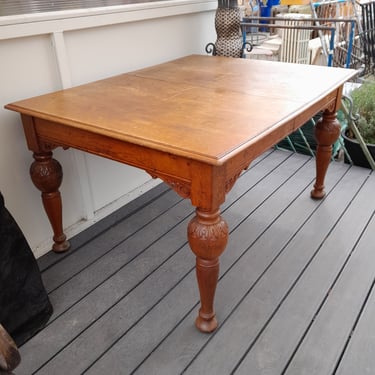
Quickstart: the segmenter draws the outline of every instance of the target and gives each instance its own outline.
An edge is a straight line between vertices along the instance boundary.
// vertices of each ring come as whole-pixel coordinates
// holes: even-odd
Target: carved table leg
[[[21,360],[21,358],[17,346],[13,340],[5,330],[1,324],[0,327],[0,373],[4,371],[8,374],[17,367]]]
[[[221,216],[219,210],[208,211],[198,208],[196,208],[196,215],[190,222],[188,226],[188,237],[190,246],[196,257],[196,267],[197,279],[200,293],[201,305],[198,316],[195,323],[198,329],[203,332],[211,332],[215,330],[218,324],[215,316],[214,307],[214,299],[219,273],[219,257],[224,250],[228,240],[228,228],[227,224]]]
[[[340,134],[340,125],[336,117],[336,112],[331,112],[327,110],[323,113],[323,117],[317,122],[315,129],[315,136],[318,143],[316,157],[316,181],[314,185],[314,188],[311,192],[311,197],[315,199],[321,199],[325,196],[324,183],[325,176],[331,159],[333,143],[337,140]]]
[[[62,222],[62,204],[60,192],[58,190],[61,184],[63,175],[61,166],[58,161],[52,158],[52,152],[45,152],[43,153],[34,153],[33,157],[35,159],[30,168],[30,172],[31,178],[34,184],[42,193],[42,199],[44,207],[52,227],[54,234],[53,238],[54,242],[53,249],[56,252],[62,252],[68,250],[70,246],[63,231]]]

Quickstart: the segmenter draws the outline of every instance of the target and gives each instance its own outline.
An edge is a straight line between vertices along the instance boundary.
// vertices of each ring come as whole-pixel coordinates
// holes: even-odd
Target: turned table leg
[[[31,178],[34,184],[42,193],[42,199],[44,207],[52,227],[54,234],[53,238],[54,242],[53,249],[56,252],[62,252],[68,250],[70,246],[63,231],[62,220],[62,204],[60,192],[58,190],[61,184],[63,175],[61,166],[58,161],[52,158],[52,152],[48,152],[38,153],[34,153],[33,156],[35,160],[30,167],[30,172]]]
[[[218,324],[215,316],[214,305],[214,299],[219,273],[219,257],[224,250],[228,240],[228,228],[227,224],[221,216],[219,209],[210,211],[197,208],[196,215],[190,222],[188,226],[188,238],[190,246],[196,257],[196,270],[201,302],[199,313],[195,323],[198,329],[203,332],[211,332],[215,330]]]
[[[311,197],[315,199],[321,199],[325,196],[324,185],[324,180],[332,154],[332,145],[339,138],[341,128],[336,116],[336,112],[331,112],[327,110],[323,113],[323,117],[317,122],[315,129],[315,136],[317,141],[316,166],[316,181],[314,185],[314,188],[311,192]]]

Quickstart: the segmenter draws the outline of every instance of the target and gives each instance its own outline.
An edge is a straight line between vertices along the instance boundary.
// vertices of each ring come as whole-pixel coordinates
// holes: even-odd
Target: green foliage
[[[354,108],[354,113],[357,113],[361,116],[357,123],[357,126],[361,135],[366,143],[375,144],[375,81],[364,82],[359,88],[354,89],[351,94],[353,100]]]

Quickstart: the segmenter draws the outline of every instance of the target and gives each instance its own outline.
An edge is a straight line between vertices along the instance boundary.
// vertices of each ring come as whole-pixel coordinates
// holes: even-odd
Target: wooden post
[[[42,199],[44,207],[54,232],[53,240],[54,240],[53,250],[56,252],[63,252],[69,249],[70,245],[63,231],[62,218],[62,206],[61,195],[58,189],[61,185],[63,174],[61,166],[58,161],[52,158],[52,151],[36,153],[32,154],[35,160],[30,167],[30,172],[31,178],[34,184],[42,193]]]
[[[336,116],[336,111],[327,110],[324,111],[323,116],[317,123],[315,129],[315,136],[317,140],[316,167],[316,181],[314,185],[314,188],[311,192],[311,197],[315,199],[321,199],[325,196],[324,185],[324,180],[332,154],[332,145],[339,138],[341,128]]]
[[[197,208],[196,215],[190,222],[188,226],[188,238],[190,246],[196,257],[196,270],[201,302],[201,307],[195,323],[197,327],[200,331],[208,333],[214,331],[218,325],[214,309],[214,299],[219,273],[219,257],[225,249],[228,239],[228,227],[226,222],[220,215],[220,210],[207,211]]]

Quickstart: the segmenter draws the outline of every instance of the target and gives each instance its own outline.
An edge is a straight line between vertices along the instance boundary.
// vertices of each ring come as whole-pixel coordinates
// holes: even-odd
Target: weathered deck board
[[[338,365],[337,375],[348,375],[356,373],[363,375],[369,375],[374,373],[375,365],[375,300],[374,287],[375,281],[373,280],[369,293],[369,295],[364,304],[363,312],[358,321],[353,327],[353,332],[352,337],[342,358]],[[375,243],[374,234],[375,218],[373,216],[365,234],[361,239],[361,243],[357,246],[362,248],[365,247],[373,252]]]
[[[237,363],[241,350],[246,350],[250,338],[243,336],[242,332],[255,326],[247,327],[249,319],[254,324],[265,317],[264,310],[265,306],[258,300],[251,306],[249,310],[245,309],[243,319],[232,318],[232,312],[238,310],[243,302],[242,300],[262,278],[265,271],[277,258],[283,249],[293,238],[295,231],[294,226],[298,226],[307,219],[320,203],[310,199],[308,194],[311,187],[310,177],[312,164],[303,167],[295,177],[299,180],[299,184],[293,179],[276,195],[269,200],[264,208],[259,211],[253,219],[251,217],[238,228],[238,237],[239,249],[245,249],[246,253],[242,255],[235,246],[222,255],[222,264],[234,256],[232,252],[236,252],[236,267],[221,278],[217,292],[217,301],[218,319],[226,321],[215,335],[201,337],[202,345],[197,339],[194,331],[191,340],[188,334],[194,313],[187,318],[185,323],[169,336],[167,340],[144,363],[139,369],[139,373],[146,374],[151,372],[154,366],[162,368],[161,373],[179,373],[184,370],[200,351],[210,353],[204,356],[208,361],[208,366],[202,364],[202,369],[196,369],[194,360],[191,366],[191,372],[204,373],[209,367],[212,374],[220,372],[227,374]],[[330,178],[335,180],[342,176],[343,170],[337,174],[331,173]],[[214,358],[209,355],[216,352],[222,355]],[[286,205],[281,209],[277,210],[277,205]],[[275,296],[268,289],[265,294]],[[222,345],[229,340],[231,345]],[[298,189],[293,196],[293,188]],[[202,350],[203,344],[208,345]],[[198,357],[196,361],[203,362]]]
[[[314,324],[321,323],[314,333],[319,339],[319,345],[308,345],[297,367],[288,368],[285,374],[306,375],[333,373],[336,358],[329,357],[327,352],[337,349],[337,345],[346,343],[339,340],[339,336],[350,335],[351,325],[345,327],[343,319],[338,319],[327,324],[329,315],[334,319],[332,308],[335,312],[358,313],[363,302],[360,293],[354,295],[350,305],[342,304],[340,307],[334,297],[333,285],[336,278],[356,243],[356,239],[361,233],[359,226],[364,227],[375,208],[365,200],[356,203],[350,207],[358,205],[363,209],[359,212],[354,210],[358,221],[356,231],[347,231],[353,218],[353,212],[338,218],[336,226],[325,222],[325,216],[318,219],[317,224],[333,228],[328,238],[320,237],[321,244],[312,245],[312,250],[317,249],[312,255],[306,268],[295,284],[258,339],[239,368],[238,374],[245,374],[250,368],[254,374],[281,374],[286,367],[288,362],[299,342],[303,337],[326,295],[331,292],[328,302],[331,315],[320,312]],[[363,181],[362,176],[348,173],[345,177],[350,186],[345,187],[346,198],[337,196],[340,202],[346,205],[351,199]],[[320,369],[309,368],[308,364],[314,347],[320,351],[321,359],[315,357],[315,368],[319,363]],[[352,269],[347,265],[345,273],[355,277],[358,270]],[[287,262],[278,277],[279,281],[284,273],[291,271]],[[344,206],[335,208],[337,216],[342,214]],[[347,293],[353,293],[346,283],[344,288]],[[328,361],[333,368],[326,368],[322,365]],[[362,284],[355,283],[356,288],[364,289]],[[317,231],[316,227],[312,226],[312,235]],[[309,331],[307,342],[313,337]],[[368,263],[367,256],[360,258]],[[269,270],[273,275],[277,276],[276,272]],[[303,246],[310,247],[310,243]],[[366,272],[366,276],[372,273]]]
[[[119,368],[129,372],[140,364],[143,359],[144,352],[151,352],[162,338],[166,336],[184,316],[191,308],[196,313],[196,307],[198,299],[198,294],[194,294],[194,298],[190,302],[190,309],[184,308],[178,315],[173,302],[176,297],[168,296],[161,303],[159,308],[152,311],[145,318],[141,325],[136,327],[125,337],[124,337],[87,373],[100,373],[111,363],[116,362]],[[235,228],[238,223],[247,219],[247,215],[253,214],[257,208],[254,204],[257,202],[264,202],[264,199],[274,192],[276,188],[285,182],[285,176],[289,176],[297,170],[302,168],[306,160],[297,156],[293,156],[293,159],[279,166],[277,171],[275,171],[262,180],[263,184],[258,184],[245,195],[241,197],[241,207],[238,201],[233,204],[224,214],[229,223],[230,228]],[[224,274],[227,270],[247,248],[243,241],[239,241],[233,230],[228,248],[228,258],[221,263],[221,273]],[[178,287],[177,295],[185,296],[191,289],[195,291],[195,273],[193,269],[187,283],[181,283]],[[253,236],[250,232],[248,227],[241,224],[240,228],[244,228],[243,234],[252,241]],[[161,325],[154,325],[153,321],[161,321],[166,315],[173,318]],[[122,348],[128,346],[130,343],[136,349],[132,354]],[[169,306],[169,311],[164,311],[164,306]],[[190,321],[191,327],[194,320],[191,316]],[[263,230],[263,224],[260,224],[259,230]],[[186,303],[187,299],[184,297],[181,302]],[[226,309],[232,304],[228,303]],[[175,374],[177,369],[172,369]],[[155,339],[150,340],[150,336]],[[162,371],[167,371],[166,367]]]
[[[375,278],[375,267],[370,260],[375,247],[374,217],[375,207],[375,201],[367,199],[375,190],[375,178],[370,178],[365,184],[357,195],[339,223],[325,243],[325,250],[332,259],[327,261],[326,265],[330,264],[330,280],[337,273],[337,280],[332,280],[332,284],[326,291],[327,295],[325,300],[322,295],[320,298],[324,303],[319,310],[315,319],[290,364],[286,372],[289,375],[316,375],[333,373],[352,331],[363,304]],[[351,373],[364,374],[366,373],[357,369]],[[337,268],[342,261],[345,260],[341,270]],[[375,366],[371,371],[375,373]],[[322,263],[320,270],[324,267]],[[372,356],[375,353],[373,348]]]
[[[314,160],[306,156],[275,150],[263,155],[243,174],[229,194],[222,210],[231,230],[229,245],[221,258],[221,267],[216,299],[216,308],[220,327],[213,335],[198,333],[193,324],[198,306],[198,295],[194,267],[195,261],[186,239],[186,227],[193,213],[191,205],[163,186],[159,186],[72,239],[73,250],[63,256],[51,253],[39,260],[44,282],[49,292],[55,311],[47,327],[20,348],[23,360],[15,374],[181,374],[229,374],[274,375],[333,374],[337,366],[340,375],[375,373],[374,360],[375,335],[368,335],[366,328],[371,324],[375,303],[372,294],[365,305],[375,277],[374,258],[374,221],[375,202],[367,197],[375,189],[375,177],[369,170],[332,162],[326,181],[328,196],[322,201],[311,200],[309,196],[314,177]],[[354,326],[353,339],[348,340]],[[363,345],[362,336],[367,335]]]
[[[181,249],[182,255],[177,266],[181,269],[184,258],[189,260],[188,269],[192,270],[194,266],[194,259],[187,245],[186,232],[187,224],[191,217],[193,210],[188,201],[181,201],[179,209],[187,214],[186,221],[176,220],[173,212],[169,212],[166,216],[172,217],[174,223],[178,224],[173,231],[168,232],[164,222],[158,223],[160,228],[165,231],[165,235],[145,252],[145,256],[138,257],[133,264],[129,264],[127,268],[123,268],[116,276],[109,279],[83,300],[78,303],[60,319],[55,323],[72,328],[71,332],[67,328],[63,330],[65,337],[61,342],[71,341],[92,323],[95,317],[99,319],[103,312],[98,306],[92,311],[97,299],[101,300],[100,305],[105,304],[105,308],[110,309],[118,300],[120,305],[114,308],[109,315],[98,321],[90,331],[92,331],[104,321],[113,326],[117,326],[110,317],[113,312],[120,316],[120,320],[124,318],[123,310],[130,314],[129,306],[138,305],[137,297],[140,301],[141,307],[134,307],[134,314],[128,318],[128,324],[123,323],[121,328],[116,328],[116,334],[111,336],[113,341],[125,330],[134,323],[134,319],[142,316],[142,310],[152,306],[152,299],[143,298],[139,297],[138,290],[142,293],[150,293],[150,288],[158,287],[152,297],[156,298],[163,289],[150,277],[150,285],[144,285],[122,301],[119,300],[125,295],[127,291],[133,292],[132,288],[135,283],[134,279],[136,276],[140,282],[151,273],[151,269],[146,267],[146,263],[151,267],[156,267],[168,256]],[[90,344],[82,346],[79,340],[63,350],[63,354],[57,360],[64,358],[64,354],[78,350],[85,350],[87,355],[83,361],[78,364],[73,363],[74,366],[88,366],[93,356],[102,354],[99,349],[103,350],[107,349],[111,342],[92,340],[93,346],[92,351],[88,348]],[[251,183],[240,185],[238,192],[249,187],[274,169],[277,164],[283,160],[272,154],[266,163],[262,168],[253,167]],[[167,291],[172,287],[171,282],[177,282],[167,273],[171,265],[172,260],[156,274],[156,279],[165,277],[164,287]],[[155,228],[147,229],[148,236],[145,232],[146,226],[143,231],[143,238],[154,234]],[[46,366],[46,374],[50,371],[56,360]],[[48,336],[48,329],[56,330],[54,327],[47,327],[43,332]],[[41,335],[40,340],[42,346],[46,338]],[[130,252],[128,248],[121,253],[126,255]],[[101,293],[105,295],[106,299],[100,298]],[[48,353],[43,353],[44,361]],[[101,270],[97,270],[93,274],[94,276]],[[192,286],[192,290],[196,291],[196,286]],[[54,350],[60,344],[56,342]],[[192,280],[195,282],[195,275]],[[101,330],[98,335],[102,335]],[[51,343],[51,352],[53,343]]]

